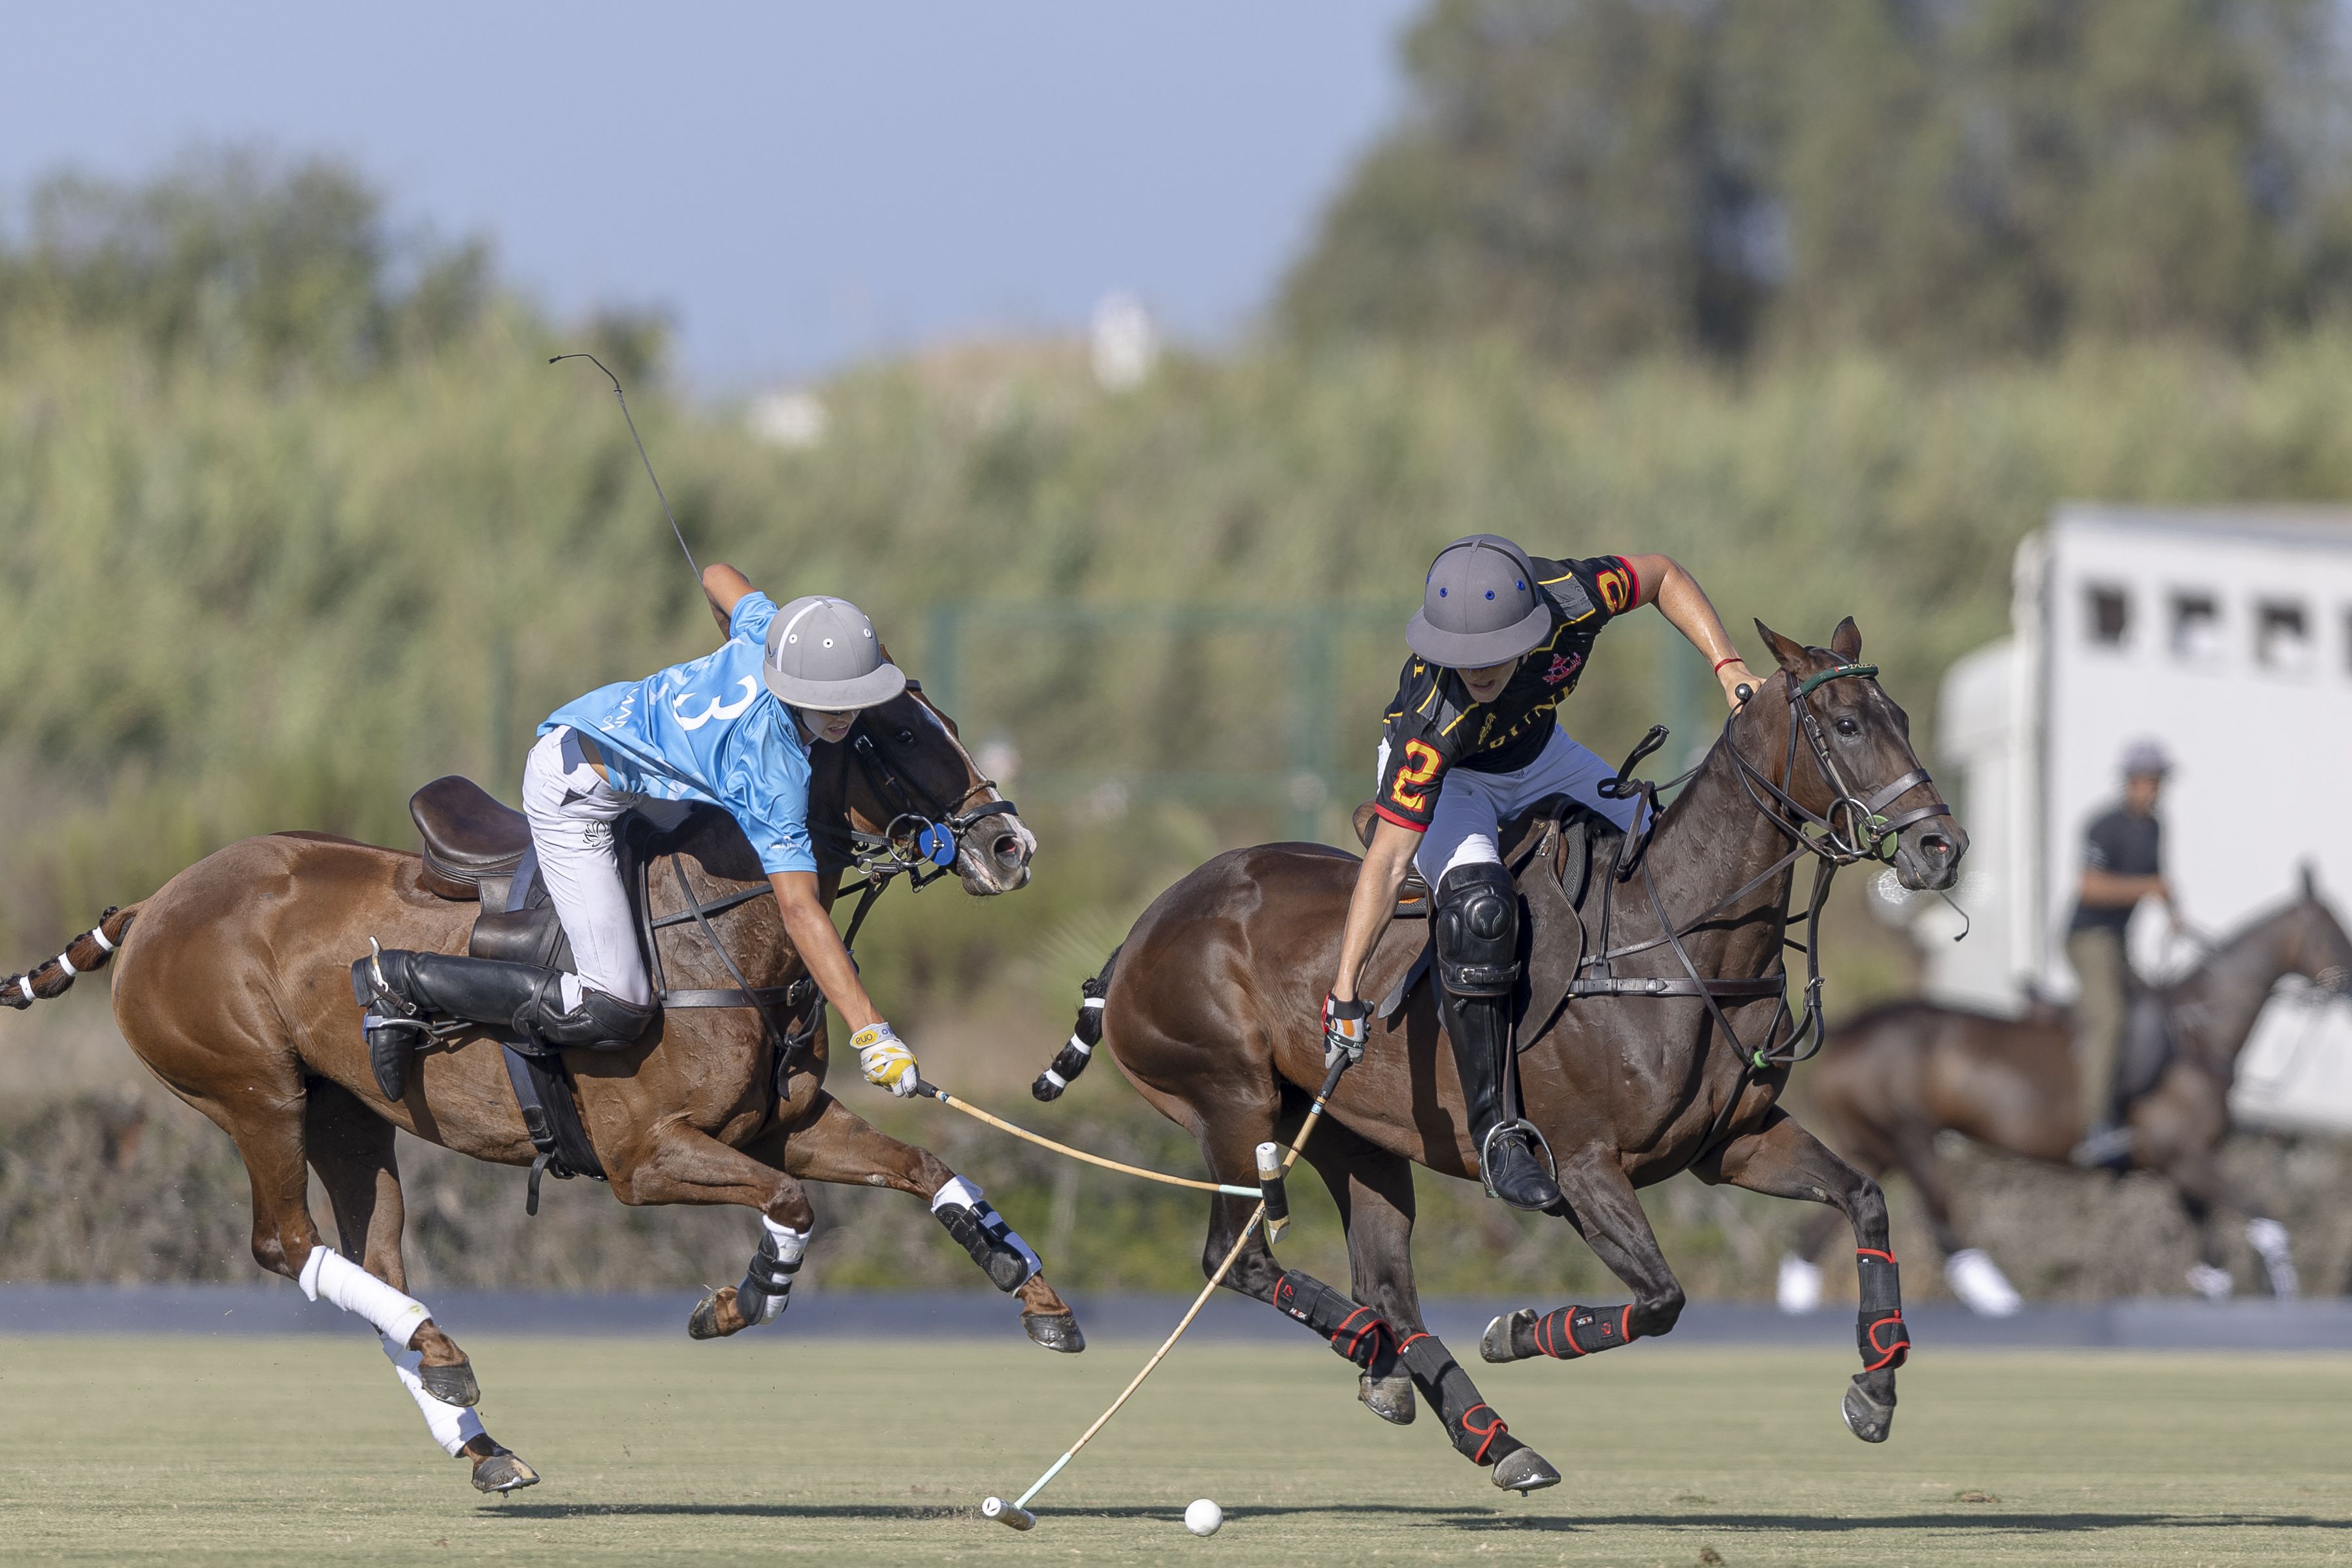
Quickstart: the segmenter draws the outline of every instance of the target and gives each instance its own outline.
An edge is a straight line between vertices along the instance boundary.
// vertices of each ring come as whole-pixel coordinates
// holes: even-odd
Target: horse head
[[[2286,912],[2286,944],[2281,957],[2286,972],[2302,974],[2323,990],[2339,996],[2352,995],[2352,939],[2330,906],[2319,897],[2312,867],[2306,861],[2301,868],[2299,896]]]
[[[846,809],[856,828],[891,839],[903,853],[944,854],[952,847],[952,864],[968,893],[989,897],[1019,889],[1028,882],[1037,840],[964,748],[955,724],[911,680],[905,693],[863,712],[847,738],[839,744]]]
[[[1896,843],[1892,863],[1902,886],[1916,890],[1941,890],[1953,886],[1969,840],[1922,768],[1909,738],[1907,716],[1877,682],[1875,668],[1860,664],[1863,637],[1851,616],[1839,623],[1828,648],[1804,647],[1756,622],[1781,672],[1750,700],[1738,729],[1756,722],[1767,742],[1765,757],[1748,759],[1767,775],[1783,773],[1779,784],[1794,805],[1852,845],[1866,848],[1890,833]]]

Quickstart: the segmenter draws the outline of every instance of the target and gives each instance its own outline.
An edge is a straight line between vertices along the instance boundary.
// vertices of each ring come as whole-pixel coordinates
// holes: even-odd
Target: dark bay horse
[[[162,1081],[232,1136],[252,1183],[254,1256],[264,1268],[300,1280],[321,1238],[307,1204],[308,1167],[316,1170],[335,1215],[340,1252],[392,1292],[338,1268],[347,1296],[415,1316],[423,1307],[404,1298],[397,1131],[488,1162],[528,1166],[535,1155],[497,1043],[475,1035],[419,1055],[404,1100],[387,1103],[373,1079],[347,972],[374,937],[388,948],[463,952],[478,907],[436,896],[420,883],[418,855],[294,832],[239,841],[184,870],[141,904],[110,912],[63,954],[0,987],[16,1005],[62,993],[73,977],[116,958],[113,1004],[122,1036]],[[957,1177],[933,1154],[879,1133],[826,1091],[824,1030],[798,1056],[780,1100],[769,1032],[750,1009],[670,1009],[643,1040],[624,1050],[565,1052],[582,1119],[616,1197],[627,1205],[739,1204],[800,1233],[814,1224],[803,1180],[888,1187],[929,1201]],[[852,766],[852,742],[816,747],[810,823],[819,840],[887,832],[911,798],[958,803],[955,867],[968,892],[988,895],[1024,884],[1035,841],[978,772],[949,721],[915,689],[860,719],[871,748]],[[488,1437],[470,1411],[479,1391],[459,1346],[428,1317],[383,1344],[444,1448],[472,1459],[477,1487],[499,1491],[537,1479],[530,1468]],[[746,838],[723,812],[695,811],[679,830],[677,847],[698,902],[766,892],[766,879]],[[712,931],[752,987],[784,987],[803,973],[772,897],[751,895],[709,917]],[[690,921],[659,932],[660,964],[673,988],[734,987],[726,959]],[[1030,1337],[1054,1350],[1082,1349],[1074,1315],[1039,1272],[1016,1287]],[[732,1285],[706,1296],[688,1321],[698,1339],[748,1327]],[[651,882],[656,915],[684,908],[667,863]],[[838,868],[822,880],[828,904],[841,886]]]
[[[1880,1189],[1819,1142],[1777,1104],[1789,1072],[1785,1053],[1758,1068],[1723,1033],[1707,999],[1694,993],[1656,997],[1581,994],[1519,1058],[1526,1114],[1547,1141],[1566,1200],[1560,1214],[1636,1296],[1632,1304],[1511,1313],[1489,1325],[1481,1351],[1488,1361],[1579,1356],[1672,1330],[1685,1300],[1648,1225],[1635,1190],[1689,1169],[1704,1179],[1834,1205],[1853,1226],[1864,1279],[1863,1372],[1846,1391],[1844,1418],[1867,1441],[1887,1435],[1906,1341]],[[1861,637],[1848,619],[1825,649],[1802,647],[1760,626],[1781,668],[1736,716],[1682,795],[1655,824],[1644,872],[1618,888],[1615,973],[1622,978],[1779,976],[1796,837],[1861,796],[1898,825],[1895,868],[1908,886],[1948,887],[1966,844],[1908,746],[1906,717],[1857,661]],[[1358,859],[1321,845],[1279,844],[1227,852],[1171,887],[1143,914],[1088,994],[1107,994],[1099,1033],[1143,1098],[1192,1131],[1220,1183],[1255,1183],[1255,1145],[1297,1132],[1311,1089],[1325,1078],[1318,1008],[1333,974]],[[1524,1490],[1557,1482],[1559,1473],[1511,1434],[1422,1320],[1410,1263],[1413,1164],[1474,1182],[1478,1167],[1453,1059],[1427,985],[1372,1035],[1303,1152],[1329,1187],[1346,1227],[1352,1277],[1348,1295],[1279,1264],[1259,1231],[1223,1283],[1307,1322],[1360,1370],[1360,1398],[1389,1421],[1411,1421],[1416,1387],[1434,1405],[1457,1451],[1492,1469],[1496,1486]],[[1785,1016],[1780,985],[1751,986],[1721,1007],[1748,1051],[1762,1047]],[[1376,947],[1363,994],[1375,996],[1402,974],[1426,939],[1423,923],[1396,920]],[[1248,1221],[1249,1200],[1213,1198],[1203,1268],[1221,1262]]]
[[[1832,1032],[1807,1085],[1811,1109],[1828,1141],[1865,1172],[1903,1171],[1920,1193],[1956,1294],[1990,1316],[2015,1310],[2020,1300],[1995,1263],[1968,1242],[1952,1220],[1949,1189],[1933,1145],[1946,1129],[2009,1152],[2063,1167],[2084,1124],[2066,1015],[2052,1008],[2015,1020],[1917,1000],[1884,1005]],[[2316,891],[2307,869],[2296,898],[2234,931],[2187,976],[2162,990],[2158,998],[2171,1021],[2178,1049],[2126,1113],[2135,1139],[2133,1163],[2168,1179],[2200,1240],[2200,1262],[2189,1271],[2191,1286],[2215,1300],[2231,1291],[2214,1209],[2238,1212],[2274,1296],[2294,1296],[2296,1279],[2287,1231],[2222,1174],[2216,1157],[2230,1127],[2227,1100],[2238,1058],[2279,980],[2298,974],[2338,997],[2352,990],[2352,940]],[[1782,1268],[1783,1304],[1805,1305],[1810,1258],[1827,1237],[1816,1224]]]

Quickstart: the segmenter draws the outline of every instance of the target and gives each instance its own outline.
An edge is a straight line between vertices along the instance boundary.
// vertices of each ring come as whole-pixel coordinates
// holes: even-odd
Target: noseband
[[[848,740],[851,755],[877,798],[893,814],[880,834],[826,825],[823,835],[846,846],[849,862],[869,879],[907,874],[911,888],[919,889],[946,874],[959,859],[965,837],[981,823],[995,816],[1017,815],[1013,803],[1000,796],[966,810],[976,796],[996,793],[994,780],[979,778],[951,804],[944,803],[919,782],[894,771],[866,729],[862,715]],[[920,682],[909,679],[906,689],[922,701]]]

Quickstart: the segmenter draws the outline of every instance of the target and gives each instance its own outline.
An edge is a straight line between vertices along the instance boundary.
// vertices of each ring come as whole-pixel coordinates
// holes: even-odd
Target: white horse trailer
[[[2158,739],[2177,761],[2160,808],[2167,869],[2190,922],[2217,933],[2291,896],[2306,862],[2339,914],[2352,913],[2352,830],[2345,823],[2352,761],[2352,510],[2241,508],[2204,510],[2070,503],[2019,547],[2014,563],[2013,636],[1961,658],[1943,682],[1937,736],[1938,772],[1973,841],[1956,897],[1975,924],[1966,942],[1951,942],[1960,920],[1938,900],[1905,897],[1884,877],[1878,887],[1926,951],[1928,993],[1938,1000],[2013,1016],[2033,992],[2063,1001],[2076,990],[2062,952],[2087,821],[2119,795],[2118,756],[2131,739]],[[2242,1058],[2231,1106],[2244,1125],[2352,1132],[2352,1008],[2300,1005],[2283,994],[2267,1008]],[[2144,974],[2175,974],[2196,958],[2156,909],[2144,906],[2131,929],[2131,947]]]

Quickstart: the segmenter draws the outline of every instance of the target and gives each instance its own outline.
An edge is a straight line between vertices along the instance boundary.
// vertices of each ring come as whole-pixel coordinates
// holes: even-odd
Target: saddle
[[[2120,1117],[2133,1103],[2154,1089],[2179,1051],[2177,1023],[2166,994],[2134,979],[2131,984],[2125,1029],[2116,1061],[2114,1113]]]
[[[433,781],[413,794],[409,808],[424,846],[418,885],[444,900],[479,902],[466,952],[471,957],[569,970],[574,963],[569,942],[541,874],[527,819],[468,779],[451,774]],[[688,908],[674,915],[653,917],[649,880],[652,866],[677,848],[716,807],[694,804],[673,824],[658,824],[641,812],[630,811],[615,823],[615,843],[643,961],[661,1007],[749,1007],[760,1013],[775,1044],[774,1088],[781,1100],[793,1060],[823,1026],[822,1000],[807,977],[785,987],[681,991],[666,985],[655,932],[666,926],[692,921],[708,930],[707,916],[768,892],[763,885],[709,904],[697,904],[679,869],[677,874]],[[534,1042],[485,1029],[500,1042],[511,1086],[535,1150],[527,1197],[527,1213],[536,1214],[541,1175],[606,1177],[578,1112],[573,1086],[562,1056],[540,1050]],[[791,1023],[779,1029],[777,1013],[790,1014]]]
[[[1597,855],[1604,865],[1613,861],[1622,829],[1587,805],[1563,794],[1544,798],[1500,826],[1503,864],[1511,871],[1524,907],[1518,943],[1522,974],[1514,996],[1517,1050],[1524,1052],[1548,1031],[1570,996],[1585,952],[1586,933],[1580,910],[1592,885]],[[1384,1021],[1399,1014],[1433,967],[1433,928],[1409,968],[1375,1005],[1374,1014]],[[1433,895],[1418,869],[1412,869],[1401,888],[1392,921],[1427,919],[1433,910]],[[1368,802],[1354,814],[1355,831],[1369,848],[1375,810]]]

